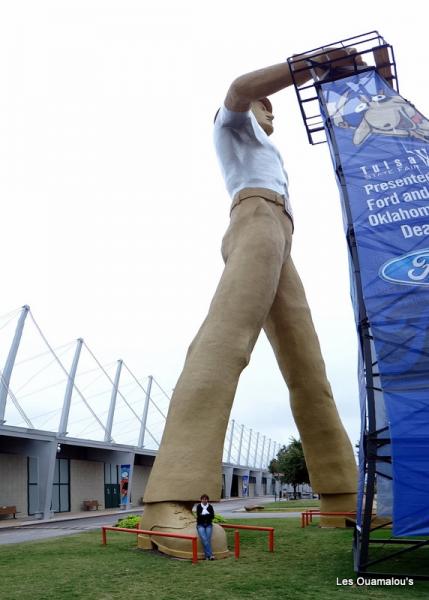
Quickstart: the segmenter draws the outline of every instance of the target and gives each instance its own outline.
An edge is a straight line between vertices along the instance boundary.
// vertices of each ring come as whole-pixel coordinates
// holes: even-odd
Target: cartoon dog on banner
[[[370,97],[359,95],[360,102],[354,109],[354,113],[362,113],[362,119],[357,127],[344,120],[344,112],[346,104],[352,99],[348,90],[335,102],[328,103],[328,112],[335,126],[355,129],[353,143],[357,146],[361,144],[371,135],[382,135],[406,137],[412,137],[429,143],[429,120],[416,110],[414,106],[398,95],[388,96],[383,89],[376,94]]]

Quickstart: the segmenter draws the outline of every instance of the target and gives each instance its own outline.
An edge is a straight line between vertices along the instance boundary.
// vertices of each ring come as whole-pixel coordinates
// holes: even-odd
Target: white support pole
[[[257,455],[259,443],[259,438],[260,434],[261,433],[257,432],[257,436],[255,448],[254,461],[254,467],[257,468]]]
[[[267,455],[267,469],[270,461],[270,452],[272,440],[270,438],[269,441]]]
[[[249,464],[250,451],[251,447],[252,433],[252,429],[250,429],[249,435],[249,439],[247,451],[246,464],[247,466],[251,466]]]
[[[59,436],[66,436],[67,432],[68,422],[72,396],[74,387],[74,383],[82,346],[83,342],[82,338],[77,339],[75,352],[70,372],[68,376],[67,384],[63,404],[58,433]]]
[[[262,472],[261,470],[257,470],[256,472],[255,470],[255,476],[256,480],[255,487],[255,496],[259,496],[262,495]]]
[[[40,451],[40,465],[41,475],[45,483],[44,490],[42,490],[42,505],[41,507],[43,519],[49,519],[53,517],[53,512],[51,511],[52,501],[53,484],[57,451],[57,442],[49,442],[44,444]]]
[[[224,479],[225,477],[224,497],[227,499],[231,498],[231,493],[233,477],[233,473],[234,469],[231,465],[231,467],[225,467],[224,465],[223,469]]]
[[[230,433],[229,444],[227,458],[227,463],[231,463],[231,457],[232,445],[234,430],[235,423],[234,419],[231,420]]]
[[[138,443],[139,448],[144,448],[144,442],[148,413],[150,397],[153,379],[152,374],[148,378],[148,383],[146,391],[145,401],[142,419],[140,429]]]
[[[109,443],[113,441],[112,438],[112,431],[113,421],[116,404],[119,382],[123,361],[118,359],[117,363],[117,367],[114,381],[112,391],[107,422],[105,430],[104,441]]]
[[[272,452],[272,458],[275,459],[276,459],[277,442],[274,442]]]
[[[264,434],[262,448],[261,454],[260,463],[259,467],[262,468],[264,458],[264,454],[265,446],[266,437]]]
[[[240,433],[240,437],[238,453],[237,465],[240,465],[241,457],[242,446],[244,430],[244,424],[242,424]]]
[[[3,372],[1,376],[0,395],[0,425],[5,424],[5,413],[7,398],[8,397],[10,380],[20,342],[21,340],[25,320],[30,309],[28,305],[22,307],[21,313],[16,328],[14,336],[5,364]]]

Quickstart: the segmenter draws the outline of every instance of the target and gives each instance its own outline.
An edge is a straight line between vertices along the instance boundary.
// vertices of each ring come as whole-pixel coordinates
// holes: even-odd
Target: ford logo
[[[386,281],[403,285],[410,285],[429,286],[429,248],[408,253],[400,257],[395,258],[388,261],[379,269],[379,276]]]

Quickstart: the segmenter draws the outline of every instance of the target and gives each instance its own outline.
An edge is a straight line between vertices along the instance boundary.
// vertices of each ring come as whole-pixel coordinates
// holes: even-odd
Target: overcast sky
[[[401,93],[428,115],[427,78],[420,73],[426,59],[427,17],[420,10],[404,9],[386,1],[288,3],[280,0],[264,3],[251,0],[183,1],[32,0],[1,3],[0,18],[0,165],[2,272],[0,315],[27,303],[54,347],[82,336],[103,364],[123,358],[137,376],[153,374],[168,392],[174,387],[188,346],[205,315],[223,267],[219,249],[228,222],[230,201],[221,178],[212,144],[212,119],[232,80],[240,74],[285,60],[289,55],[376,29],[395,47]],[[356,378],[356,336],[349,296],[348,270],[339,199],[327,145],[309,146],[293,89],[273,95],[276,128],[272,139],[283,155],[289,178],[295,222],[293,257],[304,282],[339,410],[353,443],[358,439],[360,426]],[[283,444],[296,432],[288,406],[288,395],[266,337],[261,333],[250,364],[242,376],[231,416]]]

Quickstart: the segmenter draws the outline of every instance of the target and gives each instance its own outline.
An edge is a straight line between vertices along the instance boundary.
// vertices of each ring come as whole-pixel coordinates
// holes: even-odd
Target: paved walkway
[[[5,528],[12,528],[24,526],[39,525],[47,523],[80,519],[90,519],[95,517],[99,517],[115,515],[138,514],[143,513],[143,506],[136,506],[125,510],[117,508],[61,513],[55,513],[53,517],[49,519],[36,519],[31,516],[19,516],[15,519],[11,517],[5,518],[0,518],[0,531]],[[235,512],[245,511],[244,507],[250,505],[271,503],[274,499],[273,496],[263,496],[255,498],[237,498],[223,499],[217,503],[213,503],[218,512],[230,511]]]
[[[98,511],[90,511],[75,513],[58,513],[50,520],[31,520],[27,518],[2,520],[0,524],[0,545],[30,541],[44,540],[49,538],[65,536],[92,530],[98,529],[103,525],[114,525],[118,519],[129,514],[139,514],[143,513],[143,506],[124,510],[113,509]],[[299,513],[274,512],[264,513],[253,513],[245,511],[244,506],[269,503],[273,501],[273,496],[266,496],[255,498],[238,498],[223,500],[218,503],[214,503],[215,512],[220,514],[228,519],[249,518],[285,518],[296,517]]]

